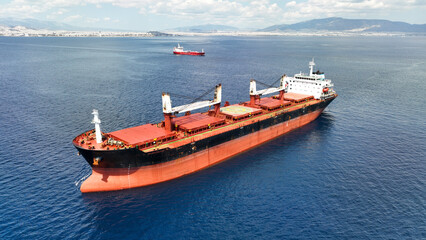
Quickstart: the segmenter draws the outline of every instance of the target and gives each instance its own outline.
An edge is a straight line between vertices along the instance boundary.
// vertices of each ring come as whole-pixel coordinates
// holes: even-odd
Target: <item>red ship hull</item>
[[[92,168],[92,174],[81,186],[81,192],[112,191],[145,186],[162,182],[177,178],[203,169],[209,167],[273,139],[309,123],[314,120],[320,115],[324,108],[302,115],[298,117],[244,136],[184,157],[171,161],[153,165],[136,168]]]
[[[194,51],[182,52],[173,51],[174,54],[181,55],[194,55],[199,56],[203,56],[206,54],[203,52],[198,52]]]

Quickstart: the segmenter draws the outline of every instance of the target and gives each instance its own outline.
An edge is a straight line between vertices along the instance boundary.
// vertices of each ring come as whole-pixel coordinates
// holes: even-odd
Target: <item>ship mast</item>
[[[215,86],[214,100],[208,100],[195,102],[179,106],[173,107],[171,101],[169,93],[162,93],[163,112],[165,119],[165,127],[167,131],[172,131],[171,118],[173,114],[183,113],[202,108],[212,106],[214,106],[215,114],[219,112],[222,95],[222,88],[221,83]]]
[[[98,110],[94,109],[93,110],[92,115],[93,113],[94,117],[92,121],[92,124],[95,124],[96,142],[99,143],[97,144],[102,143],[102,136],[100,126],[101,120],[99,119],[99,115]]]
[[[315,65],[314,58],[311,59],[313,60],[309,62],[310,73],[309,76],[313,76],[313,69]]]
[[[256,81],[253,79],[251,79],[250,84],[250,105],[255,105],[255,103],[256,99],[260,99],[260,96],[263,95],[279,92],[279,100],[282,101],[284,100],[284,93],[287,88],[287,84],[285,80],[286,79],[286,75],[284,74],[280,79],[280,86],[278,87],[272,87],[261,90],[256,90]]]

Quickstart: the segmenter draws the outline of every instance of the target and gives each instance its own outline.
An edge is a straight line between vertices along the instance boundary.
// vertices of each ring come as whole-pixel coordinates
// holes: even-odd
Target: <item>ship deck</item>
[[[212,116],[207,115],[207,114],[196,113],[191,115],[183,116],[172,119],[172,125],[174,125],[175,130],[179,131],[190,132],[194,132],[201,129],[206,128],[212,127],[224,124],[225,120],[221,118],[219,118]]]
[[[313,99],[313,96],[304,94],[296,93],[289,92],[284,94],[284,100],[290,101],[298,103],[299,102],[308,100]]]
[[[111,132],[103,134],[104,141],[100,144],[96,144],[94,130],[87,131],[74,139],[74,144],[80,147],[95,150],[123,149],[135,147],[144,152],[150,152],[165,148],[176,148],[186,144],[200,140],[269,118],[282,113],[296,110],[311,105],[321,102],[311,96],[302,94],[285,93],[284,97],[285,101],[281,101],[273,97],[263,98],[253,106],[249,106],[249,101],[220,108],[220,112],[214,117],[212,111],[201,113],[195,113],[187,116],[173,117],[172,122],[173,131],[167,132],[164,126],[164,122],[156,124],[147,124]],[[108,138],[125,143],[121,145],[108,142]]]
[[[164,128],[160,128],[154,125],[150,124],[147,124],[139,126],[133,127],[120,130],[109,133],[109,136],[121,141],[129,145],[139,145],[143,144],[149,140],[160,140],[174,136],[174,133],[168,133]]]
[[[254,107],[251,107],[238,104],[234,104],[236,105],[232,105],[225,107],[220,108],[220,113],[226,116],[227,119],[236,120],[238,120],[252,116],[262,113],[262,110]]]
[[[290,106],[292,102],[293,101],[282,100],[284,101],[279,100],[277,95],[272,97],[267,97],[256,100],[255,105],[256,106],[261,108],[262,109],[270,111],[275,110],[282,107]],[[250,105],[250,101],[248,101],[243,104],[247,105]]]

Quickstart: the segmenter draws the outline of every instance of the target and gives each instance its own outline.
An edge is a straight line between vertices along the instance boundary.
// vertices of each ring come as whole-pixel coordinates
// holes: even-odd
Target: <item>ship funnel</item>
[[[92,121],[92,124],[95,124],[96,142],[98,143],[101,143],[102,141],[102,136],[100,126],[101,120],[99,119],[99,115],[98,110],[94,109],[93,110],[92,115],[93,113],[94,117]]]

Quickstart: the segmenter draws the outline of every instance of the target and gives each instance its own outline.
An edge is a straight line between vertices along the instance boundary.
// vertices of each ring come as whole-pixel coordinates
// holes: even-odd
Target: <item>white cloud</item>
[[[134,8],[139,9],[139,14],[151,14],[167,16],[173,19],[202,19],[203,23],[217,23],[228,24],[228,23],[249,25],[256,24],[261,24],[266,21],[274,21],[280,18],[283,13],[282,9],[275,3],[272,3],[268,0],[247,1],[241,0],[141,0],[75,0],[71,1],[67,0],[42,0],[38,1],[22,0],[14,0],[5,6],[0,6],[0,15],[5,15],[20,16],[25,15],[28,17],[37,13],[55,11],[59,8],[66,8],[80,6],[84,6],[88,4],[92,4],[97,7],[107,4],[123,8]]]
[[[65,15],[63,14],[69,11],[66,9],[65,9],[62,8],[58,10],[47,15],[46,18],[49,19],[55,19],[63,15]]]
[[[296,1],[291,1],[287,3],[286,6],[287,7],[295,7],[297,5]]]
[[[242,1],[218,0],[207,0],[203,1],[191,0],[172,0],[170,1],[158,1],[154,4],[144,9],[144,13],[148,13],[168,16],[172,18],[181,19],[202,19],[203,22],[197,22],[200,24],[208,23],[219,24],[227,24],[243,26],[259,25],[263,25],[265,21],[267,22],[279,20],[284,13],[280,7],[276,3],[272,3],[268,0],[246,2]]]
[[[88,23],[96,23],[100,21],[100,19],[98,18],[94,18],[88,17],[84,19],[86,20],[85,21]]]
[[[394,11],[400,9],[410,9],[420,5],[424,7],[426,6],[426,1],[412,0],[406,1],[408,0],[342,0],[338,1],[334,0],[307,0],[309,1],[297,3],[295,1],[287,2],[285,10],[285,17],[297,22],[302,18],[306,19],[330,17],[335,16],[356,17],[369,15],[372,16],[377,15],[378,12]]]
[[[75,5],[79,5],[79,0],[72,1],[62,0],[46,0],[38,1],[18,0],[14,0],[9,3],[0,5],[0,16],[13,17],[33,17],[35,14],[48,12],[48,11],[53,9],[56,13],[58,10],[58,8],[66,8]]]
[[[133,8],[138,10],[140,14],[148,16],[152,15],[163,16],[173,20],[192,20],[199,21],[195,24],[203,24],[207,23],[257,27],[280,23],[288,23],[315,18],[321,18],[335,16],[356,18],[368,16],[373,17],[381,13],[399,12],[413,10],[421,8],[426,10],[426,0],[292,0],[282,4],[277,0],[257,0],[253,1],[243,0],[71,0],[41,0],[37,1],[27,0],[13,0],[9,3],[0,5],[0,16],[31,17],[44,12],[51,17],[63,15],[65,9],[74,9],[83,8],[89,5],[102,9],[106,3],[121,8]],[[88,17],[89,21],[96,22],[96,18]],[[74,11],[75,16],[81,13]]]
[[[65,22],[71,22],[82,18],[82,16],[80,15],[71,15],[73,16],[69,16],[65,18],[64,19]]]

